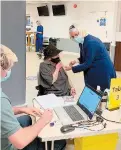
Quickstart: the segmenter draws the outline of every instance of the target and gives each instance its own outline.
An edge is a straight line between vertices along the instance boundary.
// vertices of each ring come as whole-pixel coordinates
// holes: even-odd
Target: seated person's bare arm
[[[15,115],[22,114],[23,113],[34,116],[41,116],[42,114],[40,110],[40,109],[33,107],[13,107],[14,116]]]
[[[62,64],[60,63],[57,64],[55,68],[55,70],[53,73],[52,70],[47,66],[43,65],[43,63],[41,64],[40,65],[39,75],[45,80],[48,85],[52,85],[55,81],[56,83],[57,78],[58,80],[58,75],[61,68],[62,68]]]
[[[46,125],[47,124],[51,121],[52,117],[52,111],[48,110],[45,110],[42,114],[40,118],[37,123],[36,123],[32,126],[31,126],[24,128],[21,127],[16,117],[15,116],[9,101],[5,98],[2,98],[1,118],[1,124],[2,138],[7,139],[8,139],[13,146],[18,149],[22,149],[28,145],[30,143],[37,137],[39,133]]]
[[[60,70],[62,67],[62,63],[60,61],[56,66],[55,72],[53,74],[53,82],[52,83],[56,82],[56,81],[58,78],[58,74]]]
[[[48,110],[46,110],[43,114],[41,118],[33,125],[25,128],[21,128],[13,134],[8,137],[9,141],[18,149],[23,149],[25,147],[35,139],[43,128],[51,121],[52,117],[52,111]]]

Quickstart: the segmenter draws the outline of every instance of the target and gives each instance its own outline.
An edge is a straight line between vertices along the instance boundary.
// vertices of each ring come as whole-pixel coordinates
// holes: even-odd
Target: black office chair
[[[37,96],[41,96],[45,94],[44,93],[45,89],[40,85],[39,85],[35,87],[36,89],[37,91],[38,89],[38,93]]]
[[[39,96],[44,95],[45,89],[40,83],[39,75],[39,71],[37,74],[38,87],[37,85],[35,88],[35,89],[39,91],[38,92],[37,96]]]

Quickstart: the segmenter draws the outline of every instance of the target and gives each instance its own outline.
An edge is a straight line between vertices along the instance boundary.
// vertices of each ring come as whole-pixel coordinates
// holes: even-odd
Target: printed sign
[[[121,103],[121,78],[115,78],[117,79],[113,79],[111,80],[111,84],[109,96],[108,108],[109,110],[119,108]]]
[[[100,21],[100,26],[106,26],[106,18],[101,18]]]

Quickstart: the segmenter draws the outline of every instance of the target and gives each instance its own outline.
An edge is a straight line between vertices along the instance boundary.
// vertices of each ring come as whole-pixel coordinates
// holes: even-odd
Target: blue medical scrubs
[[[43,45],[43,26],[41,25],[39,26],[37,26],[37,32],[42,32],[42,34],[38,33],[36,35],[36,52],[40,52],[39,51],[41,52]]]
[[[116,74],[113,63],[112,62],[109,55],[107,50],[105,46],[100,39],[97,38],[91,35],[87,35],[84,39],[84,41],[83,45],[81,44],[79,44],[80,48],[80,59],[79,57],[80,64],[76,66],[72,67],[72,71],[75,73],[79,72],[84,71],[84,76],[85,84],[87,84],[94,88],[95,89],[98,87],[96,86],[100,86],[102,91],[104,91],[107,87],[108,89],[110,88],[110,84],[111,78],[116,78]]]

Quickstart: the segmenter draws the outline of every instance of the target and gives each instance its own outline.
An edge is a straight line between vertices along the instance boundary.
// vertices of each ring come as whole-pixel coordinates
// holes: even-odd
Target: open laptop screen
[[[85,86],[85,87],[80,97],[79,96],[78,104],[81,108],[88,116],[91,120],[101,100],[101,96],[102,97],[99,93],[87,86]]]

